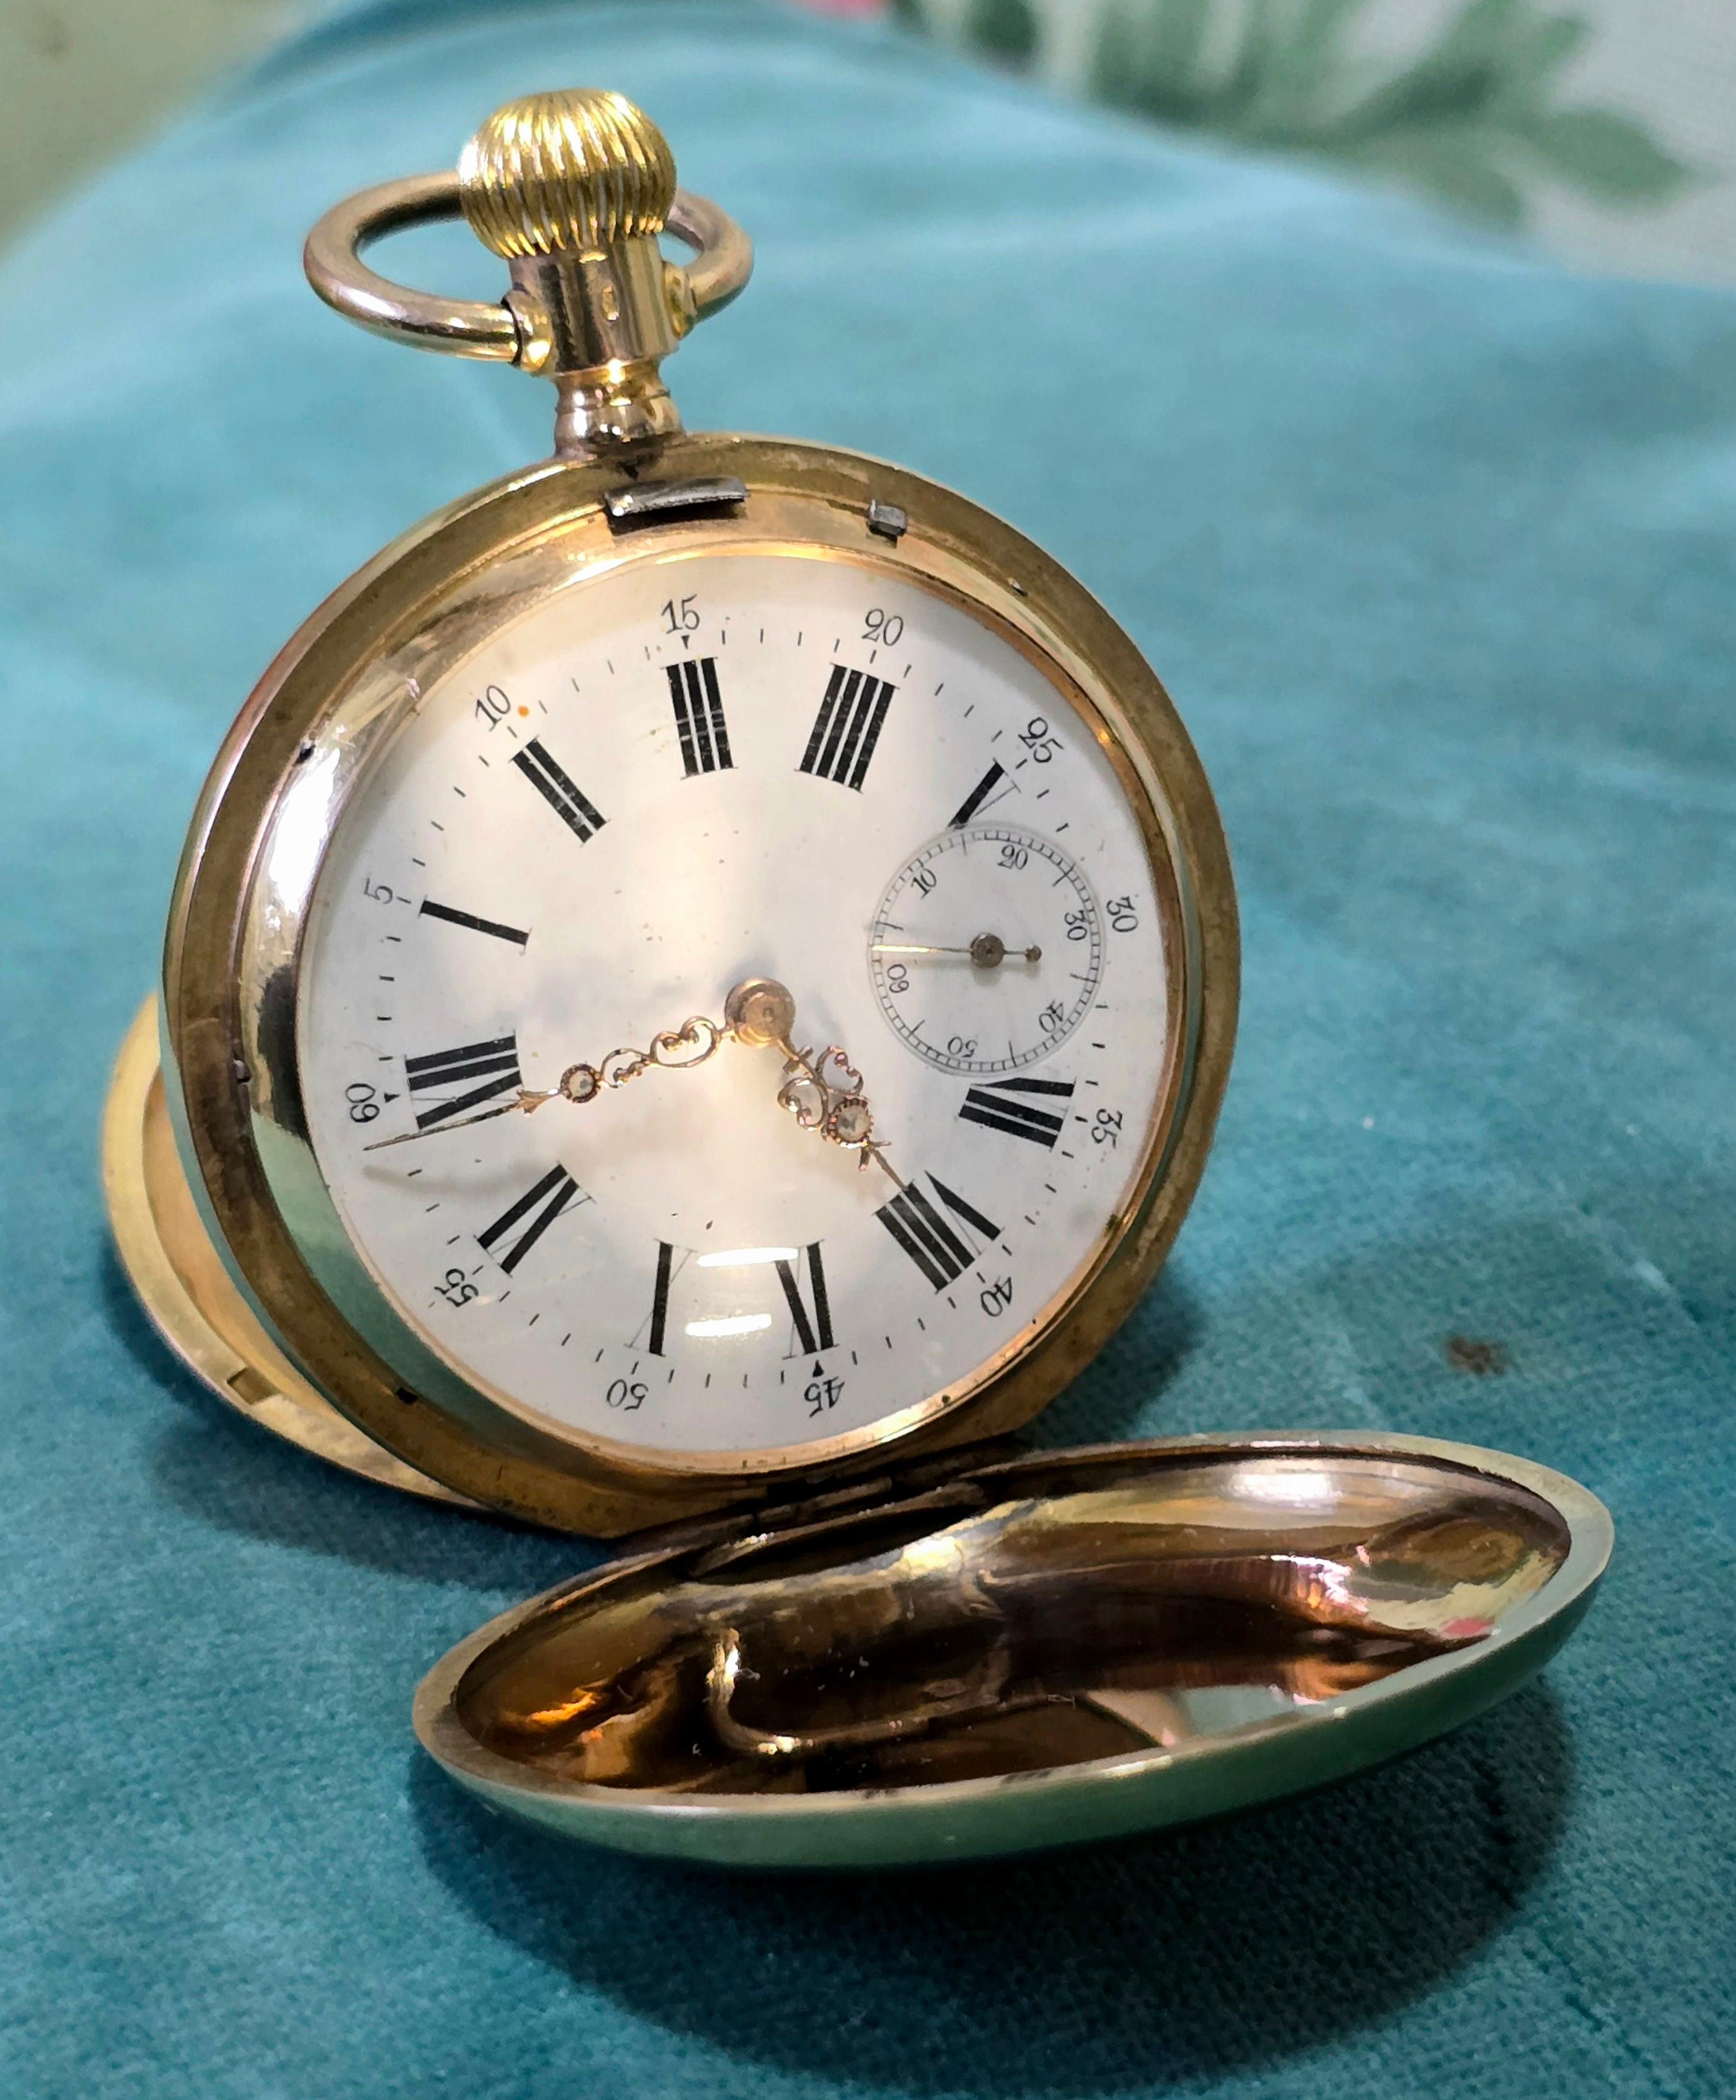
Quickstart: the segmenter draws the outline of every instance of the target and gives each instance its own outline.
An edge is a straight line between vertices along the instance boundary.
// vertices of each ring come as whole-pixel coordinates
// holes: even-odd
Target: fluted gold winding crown
[[[554,379],[559,390],[554,445],[559,457],[593,459],[643,447],[680,430],[680,420],[659,367],[698,320],[727,305],[749,280],[753,251],[744,229],[712,201],[677,188],[673,157],[659,128],[619,93],[578,89],[529,95],[495,111],[465,147],[457,171],[404,178],[360,192],[330,209],[310,232],[303,256],[309,281],[323,298],[358,325],[423,347],[501,360]],[[507,263],[511,285],[497,304],[423,293],[382,276],[361,259],[363,249],[392,233],[462,214],[481,242]],[[664,255],[665,232],[693,252],[685,266]]]
[[[488,117],[465,147],[458,166],[462,209],[474,232],[496,255],[509,259],[596,249],[626,239],[661,232],[676,192],[673,156],[660,129],[626,98],[614,91],[580,89],[537,93],[508,103]]]

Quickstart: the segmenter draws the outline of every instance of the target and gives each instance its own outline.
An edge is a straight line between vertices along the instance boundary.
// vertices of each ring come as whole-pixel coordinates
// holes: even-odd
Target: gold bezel
[[[753,1497],[778,1482],[994,1435],[1027,1421],[1093,1356],[1133,1305],[1172,1242],[1201,1173],[1228,1070],[1235,1025],[1239,953],[1233,885],[1217,811],[1200,765],[1163,689],[1129,639],[1080,585],[1010,527],[954,494],[902,470],[831,448],[734,436],[671,439],[645,476],[660,482],[734,476],[749,492],[739,513],[616,531],[603,503],[629,476],[621,464],[549,463],[481,491],[426,521],[355,576],[293,638],[245,706],[214,765],[191,830],[170,916],[164,970],[164,1079],[186,1166],[215,1243],[285,1353],[365,1433],[406,1462],[464,1495],[539,1524],[606,1535]],[[427,686],[503,617],[585,576],[626,562],[766,549],[873,565],[968,607],[1043,668],[1094,729],[1137,810],[1164,911],[1175,1035],[1161,1099],[1127,1208],[1034,1337],[991,1357],[971,1381],[850,1436],[775,1454],[663,1454],[555,1434],[457,1376],[402,1323],[348,1247],[309,1145],[300,1103],[294,1016],[303,921],[319,860],[347,793]],[[870,529],[870,505],[907,519],[895,539]]]

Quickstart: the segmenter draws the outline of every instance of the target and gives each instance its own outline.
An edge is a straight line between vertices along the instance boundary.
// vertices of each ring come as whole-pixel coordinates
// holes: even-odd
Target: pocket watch
[[[200,798],[173,896],[161,990],[122,1049],[104,1136],[109,1206],[125,1262],[158,1326],[217,1392],[295,1443],[409,1492],[628,1543],[613,1562],[488,1626],[435,1669],[417,1706],[422,1739],[457,1776],[500,1806],[610,1843],[741,1862],[879,1860],[1008,1848],[1170,1821],[1347,1770],[1463,1716],[1540,1662],[1584,1607],[1608,1548],[1608,1519],[1584,1489],[1526,1462],[1398,1436],[1195,1438],[1036,1456],[1007,1446],[1125,1317],[1172,1242],[1201,1173],[1231,1058],[1239,965],[1234,883],[1211,789],[1170,700],[1131,641],[1080,584],[1006,523],[915,474],[822,444],[683,431],[661,363],[749,278],[749,242],[717,206],[680,190],[665,138],[623,97],[589,90],[526,97],[488,119],[450,173],[387,183],[340,204],[308,239],[307,275],[338,312],[384,336],[544,374],[557,389],[554,454],[437,512],[364,567],[291,637],[239,714]],[[461,215],[510,275],[497,306],[431,297],[376,275],[360,251],[397,229]]]

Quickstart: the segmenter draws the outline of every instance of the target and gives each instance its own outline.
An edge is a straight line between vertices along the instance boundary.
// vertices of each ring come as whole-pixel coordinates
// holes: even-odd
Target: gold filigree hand
[[[819,1054],[797,1045],[794,1036],[796,1010],[793,995],[778,981],[760,978],[744,981],[731,990],[725,1005],[727,1022],[734,1039],[749,1047],[772,1048],[782,1054],[785,1065],[776,1100],[803,1127],[814,1129],[834,1145],[857,1152],[859,1167],[865,1170],[872,1160],[902,1190],[905,1185],[888,1160],[877,1134],[861,1075],[841,1046],[829,1045]]]
[[[447,1132],[461,1130],[516,1112],[528,1114],[556,1098],[581,1106],[653,1070],[687,1070],[707,1062],[726,1040],[781,1052],[785,1061],[777,1101],[801,1123],[842,1148],[855,1150],[864,1169],[872,1159],[901,1189],[904,1185],[886,1158],[877,1135],[861,1077],[841,1048],[833,1044],[818,1055],[794,1043],[795,1006],[792,995],[774,979],[749,979],[737,985],[727,997],[723,1025],[701,1016],[690,1017],[680,1029],[659,1032],[646,1049],[617,1048],[594,1065],[581,1062],[568,1067],[553,1089],[519,1088],[509,1099],[467,1115],[445,1115],[440,1108],[427,1112],[414,1130],[369,1143],[368,1151],[390,1148]]]
[[[704,1017],[690,1017],[679,1030],[660,1031],[644,1051],[621,1048],[610,1052],[596,1065],[581,1062],[568,1067],[554,1089],[539,1090],[520,1088],[512,1098],[470,1115],[444,1119],[436,1110],[414,1130],[368,1145],[364,1150],[386,1149],[444,1132],[458,1130],[518,1111],[528,1114],[557,1097],[580,1105],[595,1100],[606,1090],[619,1088],[649,1070],[683,1070],[706,1062],[732,1032]]]

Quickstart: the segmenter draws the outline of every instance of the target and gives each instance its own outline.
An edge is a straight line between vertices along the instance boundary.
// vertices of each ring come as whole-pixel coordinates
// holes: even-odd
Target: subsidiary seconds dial
[[[899,871],[885,892],[870,929],[869,965],[880,1006],[899,1038],[925,1062],[950,1073],[990,1074],[1019,1070],[1050,1055],[1067,1040],[1098,997],[1103,964],[1102,921],[1092,888],[1077,864],[1053,840],[1018,827],[994,823],[953,827],[929,842]]]

